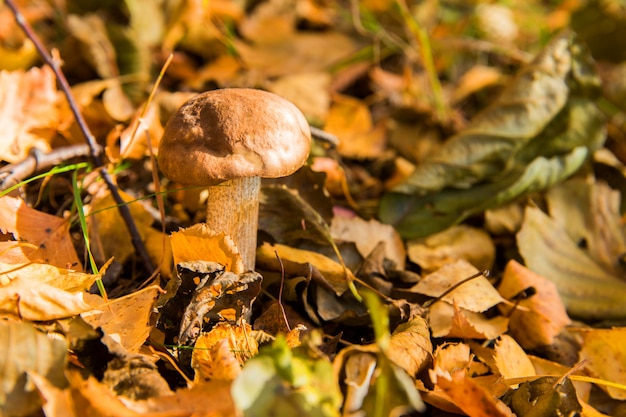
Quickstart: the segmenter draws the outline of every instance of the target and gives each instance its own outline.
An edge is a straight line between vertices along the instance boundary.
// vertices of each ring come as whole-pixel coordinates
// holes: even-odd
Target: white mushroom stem
[[[237,247],[242,258],[244,270],[254,270],[255,264],[259,206],[260,177],[249,177],[225,181],[217,185],[209,187],[208,191],[206,224],[213,230],[225,233],[230,236]]]

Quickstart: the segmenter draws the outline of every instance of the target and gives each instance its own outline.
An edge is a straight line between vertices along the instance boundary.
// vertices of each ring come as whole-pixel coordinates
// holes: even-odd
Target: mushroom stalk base
[[[206,223],[213,230],[217,232],[223,232],[230,236],[237,247],[242,258],[244,270],[253,270],[255,266],[259,203],[260,177],[251,177],[226,181],[208,188],[207,211]]]

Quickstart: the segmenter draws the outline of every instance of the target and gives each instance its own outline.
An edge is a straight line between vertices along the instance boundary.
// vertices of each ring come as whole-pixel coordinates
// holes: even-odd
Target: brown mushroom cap
[[[310,150],[311,135],[309,126],[304,116],[292,103],[274,94],[260,90],[240,88],[232,88],[209,91],[195,96],[186,102],[167,122],[159,147],[158,160],[160,169],[170,180],[187,185],[211,186],[227,180],[256,176],[268,178],[275,178],[290,175],[305,163]]]

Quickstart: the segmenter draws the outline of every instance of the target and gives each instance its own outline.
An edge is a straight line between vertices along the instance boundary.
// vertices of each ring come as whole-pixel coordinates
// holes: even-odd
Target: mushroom
[[[311,139],[310,127],[302,113],[290,102],[274,94],[259,90],[243,88],[229,88],[205,92],[193,97],[181,106],[167,123],[159,146],[158,157],[159,166],[164,175],[172,181],[185,185],[208,186],[206,223],[212,230],[228,234],[239,249],[245,270],[254,269],[258,221],[259,194],[261,178],[275,178],[288,176],[304,165],[310,151]]]

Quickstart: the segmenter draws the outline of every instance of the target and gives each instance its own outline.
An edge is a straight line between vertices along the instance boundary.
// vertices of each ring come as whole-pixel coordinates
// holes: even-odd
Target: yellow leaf
[[[626,385],[626,342],[626,328],[614,328],[612,329],[580,329],[579,331],[583,339],[580,355],[581,360],[586,360],[584,368],[594,377],[616,383]],[[612,398],[619,400],[626,400],[626,390],[600,385]]]
[[[215,262],[224,266],[226,270],[239,274],[244,272],[243,264],[238,250],[229,236],[222,232],[218,233],[213,231],[205,224],[201,223],[171,234],[171,240],[174,262],[177,265],[182,262],[199,260]]]
[[[137,353],[142,344],[144,343],[153,327],[150,322],[152,311],[158,295],[162,290],[157,286],[150,286],[141,290],[113,300],[99,307],[99,309],[83,314],[83,319],[95,328],[101,327],[108,335],[118,335],[120,343],[123,346],[130,352]]]
[[[497,342],[494,351],[495,355],[495,363],[502,377],[506,379],[519,377],[536,376],[535,369],[531,361],[522,348],[513,338],[507,335],[502,335]]]

